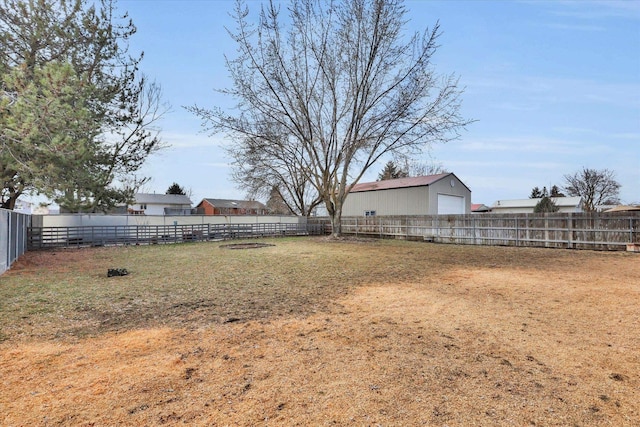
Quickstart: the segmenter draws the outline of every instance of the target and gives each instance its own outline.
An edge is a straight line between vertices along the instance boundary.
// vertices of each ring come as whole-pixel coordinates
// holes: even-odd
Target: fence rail
[[[161,244],[257,237],[311,235],[316,234],[324,234],[324,225],[320,224],[278,223],[256,223],[254,224],[202,224],[180,225],[138,225],[116,226],[86,226],[64,227],[30,227],[28,235],[27,244],[28,250],[34,250],[61,247],[99,246],[155,244]]]
[[[627,250],[629,245],[640,245],[640,213],[610,214],[566,213],[568,214],[518,214],[456,215],[389,217],[342,217],[341,225],[343,234],[367,237],[396,238],[462,244],[520,246],[606,250]],[[328,219],[310,219],[310,223],[323,224],[330,230]]]

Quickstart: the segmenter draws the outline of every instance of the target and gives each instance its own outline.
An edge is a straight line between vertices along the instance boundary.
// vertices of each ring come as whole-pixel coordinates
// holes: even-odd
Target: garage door
[[[438,194],[438,205],[437,212],[439,215],[448,214],[465,214],[464,197],[460,196],[446,195],[442,194]]]

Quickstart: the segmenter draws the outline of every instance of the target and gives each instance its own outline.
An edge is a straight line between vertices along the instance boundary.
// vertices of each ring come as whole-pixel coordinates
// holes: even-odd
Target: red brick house
[[[211,215],[268,215],[268,208],[262,203],[257,201],[218,199],[204,198],[196,207],[198,214]]]

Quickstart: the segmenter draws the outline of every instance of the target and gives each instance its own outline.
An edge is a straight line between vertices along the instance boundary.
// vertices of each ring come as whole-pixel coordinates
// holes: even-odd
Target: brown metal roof
[[[443,173],[441,174],[413,177],[385,180],[366,183],[360,183],[355,185],[350,188],[349,192],[353,193],[360,192],[382,190],[398,188],[402,188],[422,186],[428,186],[448,176],[453,175],[450,173]]]

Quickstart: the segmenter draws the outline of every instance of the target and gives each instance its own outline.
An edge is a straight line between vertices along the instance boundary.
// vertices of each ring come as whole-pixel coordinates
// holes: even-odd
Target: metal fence
[[[442,215],[437,216],[343,217],[341,223],[343,234],[367,237],[396,238],[460,244],[517,246],[608,250],[627,250],[629,245],[640,245],[640,212],[629,212],[612,214],[585,213],[526,214]],[[330,230],[328,219],[310,219],[310,223],[323,224]]]
[[[0,274],[4,273],[12,264],[15,260],[27,250],[27,232],[31,219],[30,215],[15,212],[3,209],[0,209]]]
[[[142,225],[108,226],[43,227],[30,227],[27,242],[28,250],[33,250],[62,247],[164,244],[216,240],[279,236],[292,236],[324,234],[324,225],[320,224],[292,223],[252,223],[240,224],[200,224],[178,225]]]

